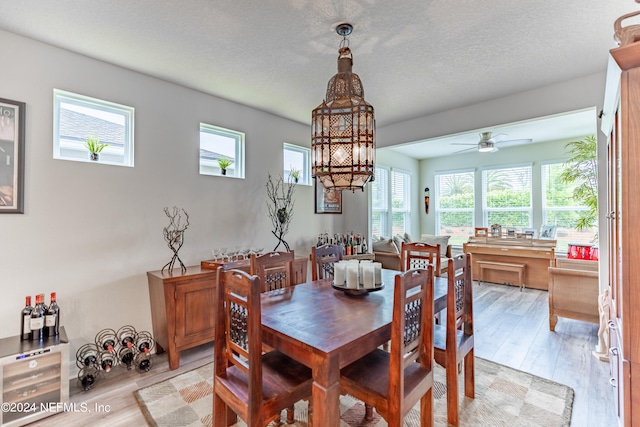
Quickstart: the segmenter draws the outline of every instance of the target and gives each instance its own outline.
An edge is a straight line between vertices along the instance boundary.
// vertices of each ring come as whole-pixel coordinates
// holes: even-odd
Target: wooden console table
[[[167,352],[170,369],[177,369],[179,365],[179,355],[180,351],[206,343],[214,341],[215,314],[212,309],[215,299],[217,271],[204,269],[199,266],[189,266],[183,275],[179,267],[170,272],[155,271],[147,272],[152,317],[153,333],[158,353]]]
[[[177,369],[179,365],[179,357],[182,350],[194,347],[214,340],[215,314],[212,308],[214,304],[216,291],[217,269],[221,264],[210,261],[202,261],[201,265],[187,267],[187,271],[183,274],[178,267],[171,272],[167,270],[163,272],[160,270],[147,272],[152,319],[153,333],[157,348],[157,353],[167,352],[170,369]],[[307,258],[296,258],[294,262],[294,284],[307,282]],[[250,262],[246,259],[246,270]]]
[[[478,262],[481,261],[519,265],[524,265],[524,278],[519,276],[519,280],[523,280],[527,287],[536,289],[547,290],[549,281],[548,268],[554,265],[556,240],[495,238],[481,237],[470,237],[468,242],[463,245],[463,252],[472,254],[472,271],[474,280],[482,280],[495,283],[512,283],[514,277],[512,272],[493,269],[487,269],[482,277]]]

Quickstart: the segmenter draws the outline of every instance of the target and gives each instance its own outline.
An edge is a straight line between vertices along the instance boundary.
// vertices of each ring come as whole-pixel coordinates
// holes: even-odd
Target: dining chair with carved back
[[[330,245],[328,244],[317,247],[313,246],[311,250],[312,272],[312,280],[317,280],[332,277],[334,272],[333,267],[334,263],[341,260],[343,255],[343,247],[339,245]]]
[[[434,273],[436,277],[440,277],[441,273],[441,264],[440,245],[431,245],[421,242],[407,243],[403,242],[401,246],[400,259],[401,260],[400,264],[403,271],[420,268],[425,269],[430,264],[434,266]]]
[[[437,278],[441,276],[441,264],[440,245],[430,245],[422,242],[408,243],[403,242],[401,247],[400,258],[400,264],[403,272],[410,269],[421,268],[425,268],[430,264],[434,266],[434,274]],[[441,320],[441,313],[438,312],[434,315],[436,323],[440,324]]]
[[[261,287],[260,278],[239,270],[226,270],[221,266],[217,271],[216,321],[214,351],[213,406],[212,422],[214,426],[226,426],[229,422],[229,410],[233,411],[251,427],[262,427],[275,420],[279,421],[281,412],[299,400],[312,398],[312,370],[277,351],[262,352],[261,323]]]
[[[294,274],[293,265],[295,257],[294,250],[287,252],[270,252],[260,255],[250,254],[250,274],[258,275],[261,279],[263,286],[263,292],[266,292],[293,286],[294,280]]]
[[[447,278],[448,282],[446,319],[443,325],[434,325],[434,356],[436,363],[444,367],[446,371],[447,395],[447,413],[448,423],[457,426],[459,421],[459,407],[458,376],[461,372],[461,366],[464,371],[464,395],[473,399],[475,394],[474,343],[472,289],[471,254],[462,254],[448,260]]]
[[[390,427],[401,427],[406,414],[420,401],[420,427],[433,426],[433,319],[434,305],[433,266],[428,265],[426,269],[413,269],[395,276],[392,323],[391,346],[389,352],[377,349],[342,369],[340,379],[341,392],[351,395],[376,408],[377,412],[385,419]]]
[[[249,274],[260,276],[262,287],[262,292],[268,292],[286,288],[293,285],[294,281],[294,274],[293,265],[296,253],[292,250],[288,252],[277,252],[273,251],[259,255],[255,254],[250,254],[250,261]],[[294,407],[292,406],[287,409],[287,423],[292,424],[294,421]],[[268,352],[274,350],[269,346],[263,344],[263,351]]]

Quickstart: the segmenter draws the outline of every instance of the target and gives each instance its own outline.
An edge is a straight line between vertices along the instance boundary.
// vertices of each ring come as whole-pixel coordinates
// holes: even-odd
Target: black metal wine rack
[[[111,372],[116,366],[125,366],[129,370],[135,369],[140,372],[148,372],[153,365],[151,353],[155,346],[155,341],[150,333],[146,331],[138,331],[132,326],[126,325],[116,331],[108,328],[97,333],[94,343],[89,343],[80,347],[76,354],[76,364],[80,370],[78,374],[78,383],[81,388],[86,391],[90,390],[102,375]]]

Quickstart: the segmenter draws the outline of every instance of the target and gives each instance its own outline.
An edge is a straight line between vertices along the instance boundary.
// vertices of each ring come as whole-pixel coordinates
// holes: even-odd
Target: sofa
[[[406,234],[402,235],[396,235],[391,238],[373,236],[372,247],[376,262],[381,262],[384,269],[402,270],[400,262],[400,250],[402,242],[409,243],[414,242],[410,235]],[[451,247],[448,243],[450,236],[438,236],[422,234],[419,241],[431,245],[435,245],[440,244],[441,250],[441,274],[445,272],[447,268],[448,259],[452,257],[451,252]]]
[[[598,262],[592,261],[560,258],[556,258],[554,267],[548,267],[549,277],[548,297],[549,301],[549,330],[554,331],[559,317],[569,318],[594,323],[599,323],[598,299],[599,295]]]

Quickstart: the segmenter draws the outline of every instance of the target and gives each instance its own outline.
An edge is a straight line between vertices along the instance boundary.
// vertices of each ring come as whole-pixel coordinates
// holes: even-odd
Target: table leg
[[[314,381],[312,389],[313,415],[313,425],[325,427],[340,427],[340,404],[339,400],[340,396],[339,376],[340,372],[337,358],[330,359],[320,360],[314,364],[313,375]]]

